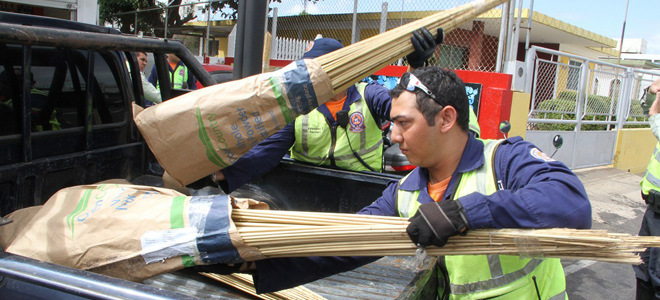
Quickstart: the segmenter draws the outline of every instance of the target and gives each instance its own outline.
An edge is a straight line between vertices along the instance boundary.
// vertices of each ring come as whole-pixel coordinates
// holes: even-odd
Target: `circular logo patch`
[[[556,161],[545,153],[541,151],[537,148],[534,148],[530,150],[530,153],[534,158],[548,162],[552,161]]]
[[[360,112],[355,112],[350,115],[349,120],[350,126],[349,130],[352,132],[361,132],[365,130],[364,118],[363,114]]]

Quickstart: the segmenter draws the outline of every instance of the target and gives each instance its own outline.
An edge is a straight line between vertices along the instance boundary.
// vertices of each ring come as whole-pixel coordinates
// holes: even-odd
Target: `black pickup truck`
[[[144,104],[141,80],[137,63],[133,51],[152,52],[160,83],[169,82],[166,64],[166,53],[176,53],[204,87],[216,83],[183,45],[175,41],[122,35],[113,29],[63,20],[0,12],[0,217],[19,209],[42,204],[53,194],[62,188],[110,179],[125,179],[135,184],[162,186],[160,174],[149,171],[150,152],[131,118],[131,103]],[[0,299],[232,299],[252,299],[247,295],[186,269],[154,277],[141,284],[37,261],[2,251],[0,255]],[[388,181],[399,179],[397,175],[363,172],[354,172],[303,165],[284,159],[275,170],[234,192],[238,196],[245,196],[268,202],[273,209],[330,212],[355,212],[378,197]],[[356,270],[311,283],[306,286],[329,299],[354,298],[375,299],[408,298],[417,288],[408,284],[419,274],[407,266],[405,258],[388,257]],[[165,100],[187,92],[161,84],[161,94]],[[190,189],[191,193],[221,193],[218,188],[197,186]],[[12,222],[1,218],[0,222]]]

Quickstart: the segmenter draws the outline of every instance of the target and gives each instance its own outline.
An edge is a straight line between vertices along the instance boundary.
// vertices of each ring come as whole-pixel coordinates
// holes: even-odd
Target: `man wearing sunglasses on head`
[[[409,161],[418,167],[399,181],[390,183],[379,199],[361,210],[359,214],[394,216],[411,218],[407,231],[412,242],[421,247],[443,247],[450,236],[470,234],[470,230],[486,228],[572,228],[585,229],[591,227],[591,207],[583,185],[574,173],[562,163],[552,159],[532,144],[517,137],[501,140],[480,140],[468,130],[469,106],[463,83],[454,72],[436,67],[427,67],[404,74],[398,84],[390,93],[392,97],[391,118],[393,122],[392,139],[397,142]],[[564,271],[559,259],[527,258],[515,255],[440,256],[437,268],[438,299],[566,299]],[[271,292],[305,283],[355,268],[378,259],[377,257],[310,257],[259,260],[255,262],[254,279],[257,293]]]

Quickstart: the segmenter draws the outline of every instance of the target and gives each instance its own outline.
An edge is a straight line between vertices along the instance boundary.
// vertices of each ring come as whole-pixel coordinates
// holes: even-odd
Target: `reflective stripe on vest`
[[[643,194],[648,195],[650,189],[652,189],[660,192],[660,143],[656,143],[656,146],[653,154],[647,167],[647,170],[644,177],[640,183],[641,188]]]
[[[476,114],[473,109],[471,105],[468,107],[470,108],[469,123],[469,130],[473,132],[475,134],[475,138],[480,136],[480,128]]]
[[[562,299],[566,298],[564,273],[559,259],[531,259],[508,255],[454,255],[445,257],[449,277],[451,294],[449,299],[481,299],[485,298],[502,299],[537,299],[537,287],[542,299]],[[476,191],[487,196],[497,191],[497,185],[493,167],[494,157],[497,147],[501,141],[494,141],[484,140],[484,165],[477,169],[461,175],[453,201]],[[417,200],[420,191],[405,191],[399,189],[397,193],[397,208],[401,217],[410,217],[416,212],[420,204]],[[399,185],[407,180],[407,176],[400,180]],[[536,279],[536,285],[533,279],[534,275]]]
[[[383,147],[382,132],[371,114],[364,98],[365,83],[358,83],[356,87],[362,98],[349,106],[349,124],[346,129],[337,128],[334,145],[332,139],[332,129],[325,117],[319,110],[314,110],[308,114],[295,119],[295,132],[296,142],[291,150],[291,157],[296,160],[321,165],[330,165],[330,155],[334,157],[336,166],[341,168],[358,171],[369,170],[352,154],[351,147],[370,166],[376,170],[382,170],[382,155]],[[347,140],[347,135],[350,142],[350,147]]]

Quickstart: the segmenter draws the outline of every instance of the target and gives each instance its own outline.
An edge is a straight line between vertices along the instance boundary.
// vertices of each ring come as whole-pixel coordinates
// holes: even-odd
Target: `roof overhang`
[[[617,41],[559,20],[538,12],[532,12],[532,24],[528,25],[530,13],[529,9],[523,9],[520,17],[521,31],[518,37],[519,43],[524,43],[529,33],[529,42],[539,44],[560,44],[590,48],[597,51],[616,50]],[[345,24],[351,22],[353,14],[322,14],[320,15],[305,15],[303,23],[295,21],[296,26],[303,28],[317,26],[321,24],[327,25],[333,22]],[[500,33],[500,25],[502,21],[502,9],[493,9],[477,17],[474,21],[484,22],[484,33],[490,36],[499,37]],[[401,20],[408,22],[434,14],[440,11],[416,11],[412,12],[388,12],[388,29],[398,26]],[[170,29],[173,33],[204,37],[207,29],[207,22],[191,22],[180,28]],[[221,21],[212,21],[210,25],[210,34],[212,38],[228,36],[236,22],[227,20]],[[369,22],[380,19],[381,13],[359,13],[358,20],[361,29],[368,29],[380,22]],[[279,20],[292,22],[293,20],[301,18],[300,16],[280,16]],[[468,22],[461,25],[462,29],[471,30],[473,22]],[[516,19],[518,14],[517,9],[515,13]]]
[[[594,48],[615,48],[617,45],[617,41],[556,19],[538,12],[532,12],[532,23],[528,24],[530,12],[528,9],[523,9],[520,17],[521,31],[518,37],[518,41],[523,44],[526,40],[529,32],[529,43],[545,43],[566,44]],[[479,16],[476,20],[481,21],[485,23],[485,33],[489,35],[499,37],[499,32],[501,21],[502,9],[494,9]],[[461,26],[465,29],[469,29],[470,24]],[[518,15],[517,9],[515,13],[516,19]]]
[[[206,37],[207,28],[209,32],[209,36],[211,39],[218,38],[227,37],[232,30],[237,21],[224,20],[222,21],[213,21],[208,24],[205,22],[190,22],[181,27],[173,28],[168,28],[168,32],[175,34],[190,36],[202,37]]]

